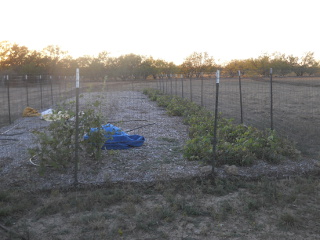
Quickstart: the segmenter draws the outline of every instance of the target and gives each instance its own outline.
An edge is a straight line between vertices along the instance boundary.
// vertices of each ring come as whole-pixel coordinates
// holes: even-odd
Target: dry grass
[[[177,182],[160,182],[152,184],[135,184],[107,185],[97,189],[76,189],[65,191],[54,189],[50,191],[33,193],[12,191],[0,193],[0,220],[6,227],[28,239],[227,239],[318,239],[320,235],[320,210],[319,206],[320,196],[320,183],[319,178],[309,178],[296,178],[274,181],[264,179],[252,182],[244,182],[240,180],[230,180],[218,181],[215,187],[206,179],[189,180]],[[3,236],[9,237],[8,233],[0,231]],[[11,233],[11,239],[16,239]]]

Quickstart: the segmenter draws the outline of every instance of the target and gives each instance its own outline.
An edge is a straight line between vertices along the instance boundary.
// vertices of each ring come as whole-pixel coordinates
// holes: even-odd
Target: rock
[[[225,172],[230,175],[238,175],[238,167],[234,165],[228,166],[230,165],[225,165],[224,168]]]

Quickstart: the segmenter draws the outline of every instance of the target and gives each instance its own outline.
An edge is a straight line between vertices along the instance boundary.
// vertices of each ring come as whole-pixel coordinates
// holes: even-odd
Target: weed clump
[[[217,166],[226,165],[249,166],[253,164],[255,160],[260,159],[272,163],[278,163],[286,157],[297,159],[298,153],[292,143],[285,139],[280,137],[274,130],[266,130],[262,131],[250,126],[241,125],[234,124],[232,119],[224,119],[220,114],[218,121],[218,127],[217,131],[218,135],[217,156]],[[190,140],[187,141],[183,151],[186,158],[190,160],[197,160],[206,162],[210,162],[212,158],[212,143],[214,128],[214,117],[212,113],[204,108],[188,100],[175,96],[171,96],[165,95],[158,90],[152,89],[145,89],[144,94],[148,95],[151,100],[156,101],[161,106],[166,107],[167,113],[172,116],[182,116],[185,124],[189,125],[189,134]]]

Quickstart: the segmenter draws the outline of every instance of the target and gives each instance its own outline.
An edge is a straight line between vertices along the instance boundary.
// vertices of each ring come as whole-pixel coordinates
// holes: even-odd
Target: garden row
[[[253,127],[240,124],[234,124],[232,119],[223,118],[221,113],[218,118],[217,132],[218,140],[216,151],[216,161],[214,164],[217,166],[226,165],[249,166],[253,164],[255,160],[263,160],[269,163],[278,163],[282,160],[287,158],[294,159],[298,159],[300,154],[299,152],[291,142],[284,138],[279,137],[275,130],[267,129],[263,131]],[[212,143],[214,130],[214,116],[212,112],[186,99],[175,96],[164,95],[161,91],[153,89],[145,89],[144,92],[152,101],[156,101],[159,106],[166,108],[168,114],[172,116],[183,116],[183,123],[189,125],[189,134],[190,140],[188,140],[183,150],[183,154],[187,159],[208,162],[212,161],[213,151]]]

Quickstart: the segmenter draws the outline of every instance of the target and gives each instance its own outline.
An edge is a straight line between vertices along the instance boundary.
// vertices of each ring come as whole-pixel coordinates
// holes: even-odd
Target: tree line
[[[291,74],[298,76],[312,76],[320,73],[320,63],[315,58],[313,52],[308,52],[304,55],[300,57],[278,53],[269,54],[265,54],[257,58],[253,58],[242,60],[232,60],[225,64],[221,65],[217,64],[212,56],[205,52],[194,52],[185,58],[184,62],[179,65],[161,59],[133,54],[128,54],[117,57],[111,57],[108,52],[104,51],[95,56],[85,55],[76,59],[70,56],[67,51],[62,50],[59,46],[50,45],[40,51],[31,50],[27,47],[6,41],[0,42],[0,74],[5,75],[50,75],[69,76],[74,75],[75,68],[81,68],[81,75],[93,81],[105,79],[117,79],[121,80],[136,79],[149,79],[170,78],[176,76],[175,74],[182,74],[186,78],[199,77],[206,73],[212,73],[219,69],[227,76],[232,77],[237,76],[239,73],[244,76],[256,75],[263,76],[268,76],[271,68],[273,69],[273,74],[280,76],[285,76]]]
[[[294,74],[296,76],[311,76],[315,75],[320,74],[320,62],[316,60],[314,56],[314,52],[306,52],[303,56],[299,57],[291,55],[287,55],[277,52],[270,55],[269,54],[265,54],[254,59],[253,58],[242,60],[233,60],[226,64],[223,69],[227,75],[232,77],[238,75],[240,70],[240,75],[251,75],[268,76],[270,73],[270,68],[272,68],[272,74],[279,76],[286,76],[290,74]]]

